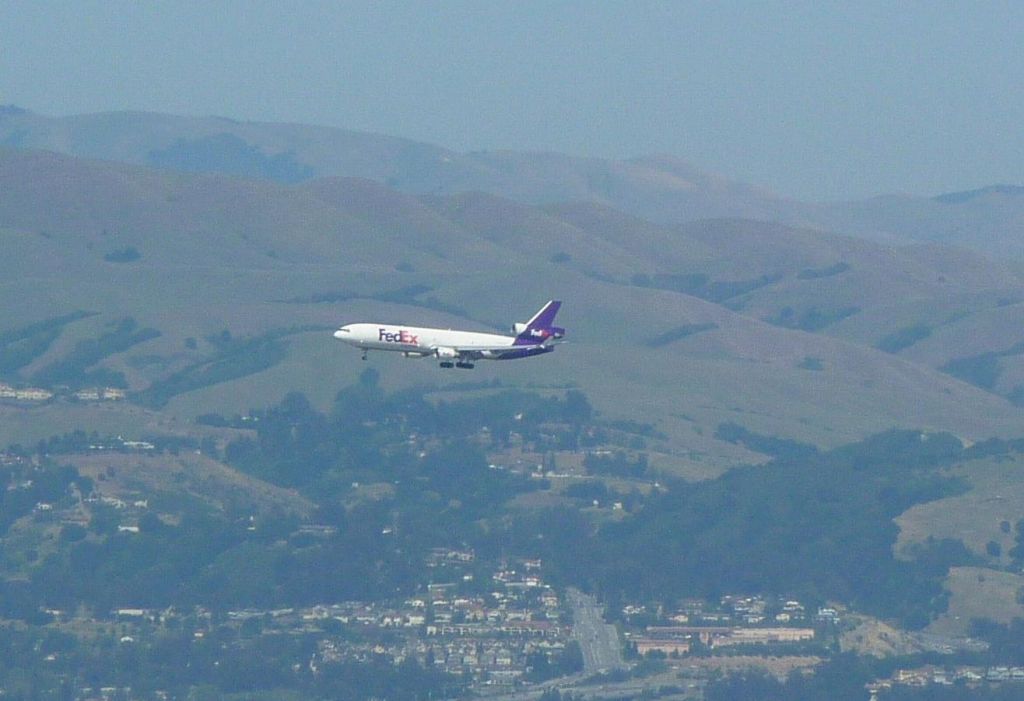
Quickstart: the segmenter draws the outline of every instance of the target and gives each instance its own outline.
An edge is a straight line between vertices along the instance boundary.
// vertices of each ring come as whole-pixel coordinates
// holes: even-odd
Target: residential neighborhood
[[[896,687],[905,687],[922,688],[932,686],[979,688],[984,685],[1021,684],[1024,692],[1024,666],[993,666],[959,665],[947,667],[943,666],[927,665],[911,669],[898,669],[888,678],[875,680],[866,686],[872,701],[877,701],[880,695]]]

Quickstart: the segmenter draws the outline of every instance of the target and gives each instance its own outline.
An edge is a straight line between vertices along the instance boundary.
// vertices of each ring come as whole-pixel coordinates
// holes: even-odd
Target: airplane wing
[[[526,350],[544,347],[545,344],[538,343],[530,345],[515,345],[511,346],[507,345],[486,347],[480,346],[455,347],[456,351],[465,353],[476,351],[482,351],[496,352],[518,350]]]
[[[529,353],[548,348],[544,343],[513,346],[508,345],[496,346],[435,346],[430,349],[440,358],[451,358],[480,359],[484,353],[509,354],[518,354]]]

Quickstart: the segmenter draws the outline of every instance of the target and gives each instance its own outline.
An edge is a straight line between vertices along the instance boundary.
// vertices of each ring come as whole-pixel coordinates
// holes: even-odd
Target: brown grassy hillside
[[[570,343],[549,357],[516,363],[481,363],[473,375],[440,371],[432,361],[370,355],[385,388],[496,379],[509,386],[577,386],[606,414],[655,424],[668,438],[653,445],[666,465],[704,475],[753,456],[714,437],[718,424],[733,421],[761,433],[832,445],[894,426],[945,429],[967,437],[1024,434],[1024,415],[1003,398],[935,370],[945,356],[916,360],[910,347],[896,355],[873,348],[878,339],[916,317],[907,308],[944,312],[960,300],[977,302],[955,325],[991,312],[996,299],[1018,294],[1016,276],[997,265],[961,266],[931,250],[927,255],[804,230],[732,220],[666,228],[595,205],[574,204],[539,209],[488,194],[419,199],[366,180],[337,178],[287,185],[210,175],[188,175],[24,150],[0,150],[0,241],[4,249],[0,333],[81,308],[99,314],[66,325],[47,351],[19,371],[22,380],[74,352],[77,341],[98,338],[125,316],[161,335],[101,359],[93,368],[121,372],[134,393],[220,363],[247,363],[266,354],[268,362],[243,375],[169,395],[158,411],[169,420],[183,421],[207,411],[243,412],[299,389],[323,405],[365,368],[355,351],[333,341],[328,330],[344,322],[371,320],[489,329],[524,319],[549,297],[562,298]],[[858,313],[814,333],[778,322],[781,307],[859,306]],[[879,320],[875,329],[842,331],[868,313]],[[678,275],[706,275],[704,286],[684,290]],[[1005,333],[982,347],[1001,348],[1017,340]],[[139,255],[117,263],[110,255],[130,248]]]

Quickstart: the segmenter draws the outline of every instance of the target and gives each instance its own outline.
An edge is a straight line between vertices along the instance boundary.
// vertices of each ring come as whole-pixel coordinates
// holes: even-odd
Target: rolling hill
[[[87,158],[110,160],[179,172],[210,173],[290,184],[333,176],[365,178],[409,194],[447,196],[476,190],[537,206],[582,201],[609,207],[646,220],[671,225],[709,218],[738,218],[781,223],[798,228],[840,232],[892,244],[933,243],[962,247],[1002,258],[1024,259],[1024,198],[1021,186],[999,185],[930,197],[890,194],[849,202],[803,202],[705,172],[678,158],[660,155],[618,160],[576,157],[564,154],[505,151],[459,153],[439,146],[385,135],[309,125],[246,122],[216,117],[189,117],[137,112],[123,112],[51,117],[10,106],[0,108],[0,146],[46,150]]]
[[[275,402],[296,388],[324,406],[365,367],[355,352],[332,341],[328,330],[346,321],[375,320],[498,329],[529,314],[549,297],[561,297],[572,343],[540,361],[480,365],[473,375],[440,372],[432,362],[371,355],[387,389],[427,383],[451,389],[468,380],[522,387],[579,387],[605,415],[653,424],[666,438],[654,440],[655,462],[687,476],[705,477],[760,455],[715,436],[719,425],[732,422],[759,433],[830,446],[894,426],[947,430],[969,439],[1024,435],[1024,413],[1013,405],[1018,338],[1001,327],[1022,310],[1024,286],[1013,268],[959,251],[934,247],[895,247],[820,232],[738,218],[659,224],[599,203],[576,200],[538,205],[484,192],[417,195],[372,179],[339,176],[306,178],[297,183],[173,171],[20,148],[0,149],[0,295],[0,337],[79,310],[96,313],[65,323],[50,344],[4,379],[27,384],[56,362],[75,360],[90,372],[119,378],[165,430],[206,412],[239,413]],[[957,357],[1003,352],[999,381],[987,387],[948,370]],[[88,415],[59,401],[33,410],[37,426],[67,427]],[[139,426],[138,408],[106,409],[103,426]],[[142,338],[115,334],[125,318],[151,333]],[[926,335],[905,332],[916,324],[930,326]],[[379,148],[398,148],[382,137]]]

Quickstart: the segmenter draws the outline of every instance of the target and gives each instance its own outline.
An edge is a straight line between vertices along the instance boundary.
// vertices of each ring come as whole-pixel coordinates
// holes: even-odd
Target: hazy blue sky
[[[505,148],[555,150],[577,154],[620,157],[657,152],[678,155],[705,169],[797,197],[837,199],[897,191],[929,195],[999,182],[1024,183],[1024,3],[942,2],[699,2],[415,2],[54,2],[6,0],[0,4],[0,101],[55,115],[127,109],[323,124],[411,137],[462,150]]]

